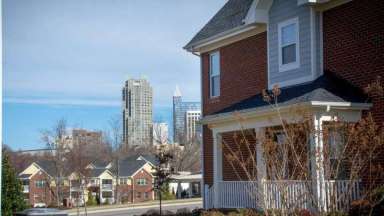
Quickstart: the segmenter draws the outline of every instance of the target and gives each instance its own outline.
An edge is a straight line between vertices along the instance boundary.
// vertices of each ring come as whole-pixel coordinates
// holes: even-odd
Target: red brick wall
[[[249,97],[259,93],[267,87],[267,36],[265,32],[223,47],[219,49],[220,53],[220,65],[221,69],[220,86],[220,97],[212,99],[209,96],[209,53],[202,54],[202,68],[203,116],[211,114]],[[212,131],[204,125],[203,132],[204,174],[204,182],[209,185],[213,185],[213,146]]]
[[[324,63],[325,69],[335,73],[359,87],[364,88],[375,80],[377,76],[381,76],[382,86],[384,83],[384,0],[355,0],[348,3],[324,12],[323,16],[324,42]],[[373,98],[373,106],[370,111],[378,124],[383,124],[384,120],[384,98],[377,96]],[[373,166],[380,166],[384,167],[384,157],[381,157]],[[377,171],[378,175],[384,173],[380,169],[372,169]],[[370,173],[374,176],[377,174]]]
[[[130,202],[132,202],[132,185],[127,185],[129,184],[120,185],[119,183],[118,188],[120,198],[123,203]]]
[[[53,196],[53,191],[49,188],[47,183],[46,183],[44,188],[37,188],[35,182],[35,181],[42,180],[47,180],[48,178],[46,174],[42,173],[38,173],[33,176],[32,177],[29,182],[29,202],[32,206],[36,203],[44,203],[48,205],[49,205],[53,202],[54,194]]]
[[[219,49],[220,53],[220,64],[221,70],[220,84],[221,88],[219,97],[212,99],[210,98],[209,85],[209,53],[202,54],[203,74],[202,73],[203,84],[202,88],[203,96],[203,115],[209,115],[226,107],[261,92],[261,90],[267,88],[267,39],[266,32],[265,32],[223,47]]]
[[[254,130],[246,130],[242,131],[238,131],[228,132],[222,134],[222,154],[223,166],[222,164],[223,181],[237,181],[241,180],[245,181],[250,180],[256,180],[257,175],[256,170],[256,150],[255,152],[256,144],[256,135]],[[244,169],[243,166],[247,166],[247,170]],[[242,152],[239,155],[238,152]],[[250,159],[254,157],[254,160]]]
[[[153,179],[151,175],[146,171],[143,169],[140,171],[134,176],[133,177],[134,183],[133,181],[134,187],[134,202],[140,202],[154,199],[152,189],[153,184],[152,183]],[[145,177],[147,184],[142,186],[137,184],[137,180]],[[143,194],[148,193],[148,198],[145,198]],[[137,197],[137,193],[140,192],[141,194],[140,198]]]
[[[203,157],[204,165],[203,163],[204,175],[204,184],[213,185],[213,142],[212,131],[207,127],[209,126],[205,125],[203,127]]]
[[[370,83],[375,80],[377,76],[381,76],[384,81],[384,0],[355,0],[348,3],[324,12],[323,16],[324,44],[324,68],[339,75],[353,84],[362,88],[366,87]],[[382,123],[384,120],[384,99],[376,97],[373,101],[374,105],[371,111],[377,122]]]

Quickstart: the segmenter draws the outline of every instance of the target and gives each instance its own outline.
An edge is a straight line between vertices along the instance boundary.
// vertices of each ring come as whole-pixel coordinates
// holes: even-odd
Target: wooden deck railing
[[[206,187],[204,200],[206,208],[243,208],[284,209],[309,209],[315,205],[316,194],[312,192],[313,186],[311,181],[293,180],[273,181],[275,180],[267,180],[265,181],[219,181],[216,187]],[[329,180],[324,182],[323,190],[324,202],[323,204],[326,211],[337,210],[345,210],[349,208],[350,203],[354,200],[359,199],[360,193],[359,181],[339,180]],[[215,204],[215,194],[218,198]],[[215,193],[215,189],[219,190]]]

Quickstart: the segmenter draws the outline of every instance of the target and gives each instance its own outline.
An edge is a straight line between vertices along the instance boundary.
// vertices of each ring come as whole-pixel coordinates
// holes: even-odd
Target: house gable
[[[33,163],[30,165],[19,174],[19,176],[24,175],[30,175],[30,177],[28,178],[30,178],[41,170],[41,168],[35,163]]]

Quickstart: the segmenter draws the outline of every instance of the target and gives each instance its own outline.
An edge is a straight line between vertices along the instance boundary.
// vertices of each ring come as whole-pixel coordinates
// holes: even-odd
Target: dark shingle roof
[[[144,159],[146,161],[153,164],[153,165],[157,165],[158,163],[158,161],[155,155],[146,154],[144,155],[135,155],[127,157],[122,160],[126,161],[131,160],[136,160],[140,159],[140,157]]]
[[[95,161],[94,162],[93,160],[92,165],[94,165],[95,168],[106,168],[110,162],[103,161],[97,160]]]
[[[144,161],[146,160],[134,160],[131,159],[127,160],[123,160],[119,161],[119,176],[126,177],[131,176],[148,162]],[[111,170],[115,175],[116,173],[116,167],[114,166]]]
[[[101,174],[107,170],[108,169],[102,168],[96,168],[94,169],[90,169],[86,171],[90,172],[86,174],[90,177],[97,177],[101,175]]]
[[[281,93],[277,98],[280,106],[291,105],[304,102],[316,101],[331,102],[342,102],[363,103],[367,103],[367,97],[362,90],[354,86],[345,80],[337,77],[330,72],[325,72],[325,74],[315,80],[314,81],[281,89]],[[232,105],[213,114],[218,114],[225,113],[266,106],[270,106],[263,99],[262,94],[258,94]]]
[[[41,161],[37,161],[36,164],[42,168],[47,174],[53,177],[56,176],[57,171],[56,166],[54,161],[48,160],[39,160]]]
[[[253,1],[254,0],[229,0],[213,17],[191,40],[185,47],[187,48],[199,41],[203,40],[223,32],[227,31],[244,24],[243,20],[244,20]]]
[[[153,165],[156,165],[154,166],[158,165],[158,160],[155,155],[141,155],[142,158]]]

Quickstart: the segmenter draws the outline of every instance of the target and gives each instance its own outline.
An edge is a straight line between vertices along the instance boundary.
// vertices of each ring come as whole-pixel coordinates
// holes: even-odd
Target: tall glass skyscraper
[[[138,145],[152,145],[152,102],[153,92],[152,88],[147,80],[143,79],[130,79],[126,81],[124,86],[122,90],[123,124],[123,139],[125,144],[133,146]]]
[[[199,102],[183,102],[182,100],[182,96],[179,88],[177,85],[173,96],[173,132],[174,130],[173,137],[173,141],[176,143],[183,144],[185,143],[181,143],[186,140],[187,136],[185,129],[185,127],[186,115],[187,111],[200,111],[201,109],[201,103]]]

